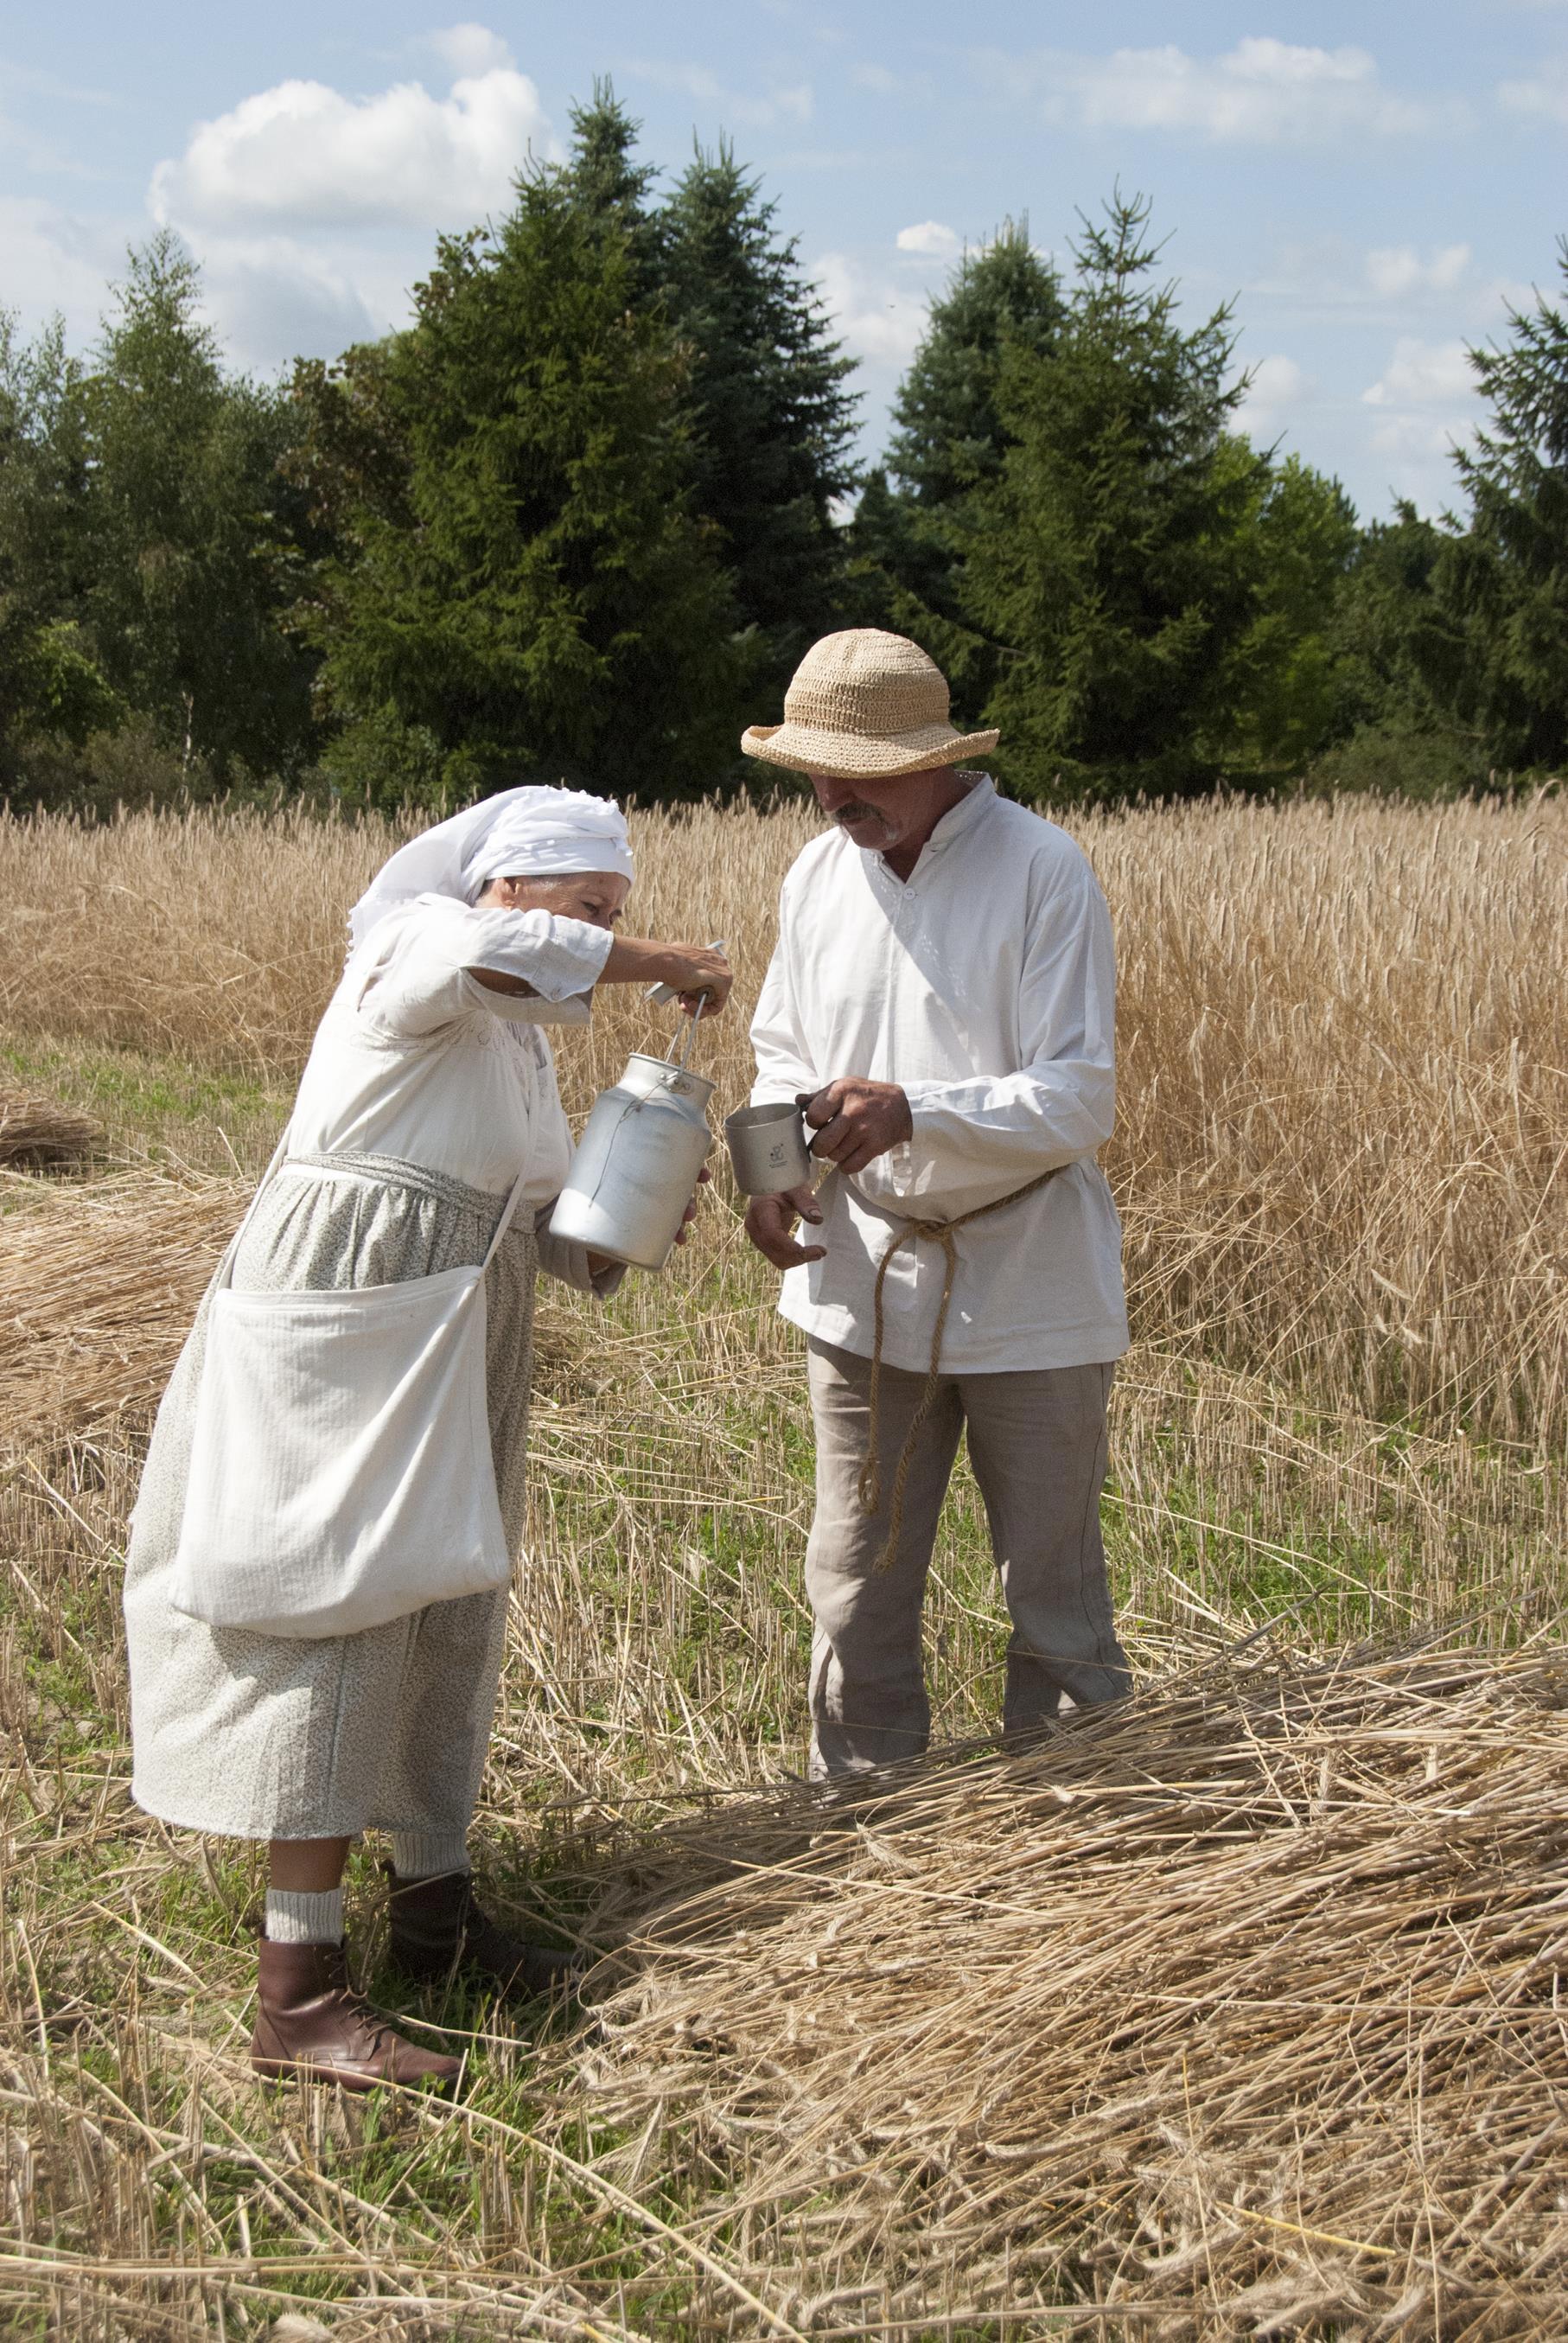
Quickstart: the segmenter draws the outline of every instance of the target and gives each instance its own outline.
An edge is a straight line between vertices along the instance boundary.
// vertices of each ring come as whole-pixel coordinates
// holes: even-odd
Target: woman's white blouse
[[[542,1024],[582,1024],[613,939],[605,929],[542,912],[481,910],[427,895],[387,915],[351,956],[313,1042],[290,1126],[291,1153],[372,1153],[408,1161],[500,1196],[523,1174],[519,1211],[538,1210],[557,1195],[569,1168],[572,1145]],[[533,988],[531,997],[498,992],[481,985],[472,972],[477,967],[518,978]],[[586,1262],[555,1258],[546,1244],[542,1263],[574,1283],[588,1283]]]

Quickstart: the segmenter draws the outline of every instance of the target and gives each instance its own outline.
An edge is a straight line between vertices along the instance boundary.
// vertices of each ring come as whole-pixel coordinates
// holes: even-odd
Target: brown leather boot
[[[352,2092],[366,2092],[383,2083],[445,2088],[455,2084],[461,2072],[460,2060],[421,2049],[407,2040],[349,1985],[343,1945],[277,1942],[263,1937],[260,1947],[257,2011],[250,2054],[253,2071],[269,2079],[296,2075],[314,2082],[335,2083]]]
[[[476,1972],[499,1984],[502,1989],[537,1995],[571,1986],[581,1967],[575,1956],[515,1937],[486,1915],[475,1900],[471,1874],[456,1871],[421,1879],[402,1880],[388,1862],[383,1865],[389,1883],[390,1957],[406,1975],[420,1980],[442,1979],[457,1968]]]

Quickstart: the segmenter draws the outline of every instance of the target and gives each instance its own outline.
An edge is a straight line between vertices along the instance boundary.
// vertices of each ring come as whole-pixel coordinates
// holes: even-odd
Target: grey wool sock
[[[337,1945],[344,1936],[344,1901],[342,1886],[325,1892],[302,1892],[268,1889],[266,1899],[264,1930],[266,1938],[276,1942]]]
[[[445,1874],[467,1873],[472,1869],[465,1837],[460,1835],[425,1834],[394,1832],[391,1836],[391,1863],[397,1876],[402,1880],[424,1879]]]

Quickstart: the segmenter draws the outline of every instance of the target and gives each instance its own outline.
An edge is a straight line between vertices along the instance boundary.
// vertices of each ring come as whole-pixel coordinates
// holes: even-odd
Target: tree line
[[[1018,220],[957,263],[900,388],[884,461],[857,474],[854,373],[770,200],[726,145],[695,156],[664,196],[608,85],[574,113],[568,160],[522,171],[508,216],[439,243],[407,327],[268,386],[226,370],[189,256],[166,234],[133,256],[96,347],[75,357],[57,324],[28,343],[0,317],[0,785],[15,798],[281,783],[363,803],[459,801],[528,777],[562,778],[653,800],[753,784],[736,747],[744,722],[771,718],[806,644],[834,626],[884,624],[922,641],[951,677],[958,720],[1002,728],[998,776],[1037,801],[1275,787],[1318,767],[1351,782],[1439,793],[1560,769],[1568,732],[1568,312],[1543,297],[1473,361],[1491,419],[1454,467],[1463,517],[1428,520],[1405,505],[1363,527],[1337,482],[1245,437],[1231,308],[1184,322],[1143,199],[1115,193],[1057,268]]]

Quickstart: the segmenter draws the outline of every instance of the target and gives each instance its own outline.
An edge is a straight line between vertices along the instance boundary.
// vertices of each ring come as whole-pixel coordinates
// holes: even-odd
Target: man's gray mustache
[[[832,818],[838,824],[842,825],[869,819],[881,820],[883,817],[879,809],[874,807],[861,803],[849,805],[837,809]]]

